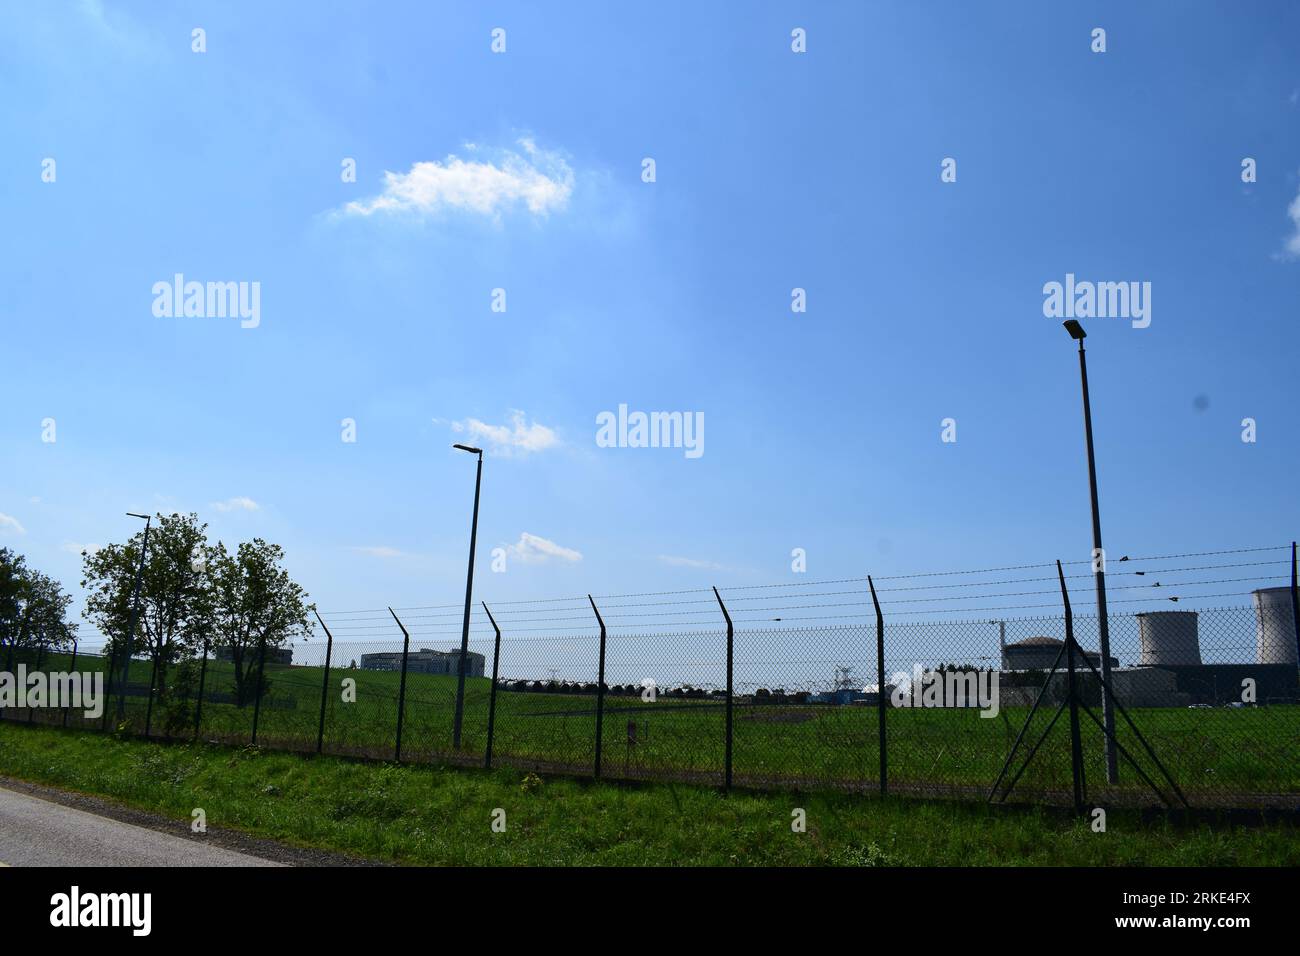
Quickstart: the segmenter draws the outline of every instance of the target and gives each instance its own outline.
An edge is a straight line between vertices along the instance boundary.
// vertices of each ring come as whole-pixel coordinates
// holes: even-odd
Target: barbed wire
[[[537,616],[559,610],[575,610],[589,608],[588,595],[491,602],[494,616],[509,620],[533,619],[539,621],[557,620]],[[710,587],[661,591],[611,593],[591,596],[603,602],[644,597],[677,597],[685,595],[702,595],[692,600],[605,604],[600,612],[628,607],[667,607],[716,603]],[[867,585],[864,575],[859,577],[749,585],[735,585],[724,588],[729,600],[736,602],[763,600],[762,596],[749,597],[735,592],[786,590],[802,593],[802,589],[848,584]],[[874,577],[878,581],[896,581],[1055,568],[1054,562],[946,571],[922,572]],[[1288,550],[1288,545],[1227,549],[1120,558],[1110,564],[1164,561],[1186,558],[1249,554]],[[930,590],[998,586],[1056,579],[1054,575],[946,584],[911,585],[897,588],[877,588],[877,594],[909,590]],[[1270,561],[1236,562],[1134,571],[1126,570],[1107,570],[1107,576],[1169,574],[1225,568],[1260,567],[1278,563],[1282,558]],[[321,612],[322,617],[345,618],[339,629],[371,621],[386,621],[390,619],[386,608]],[[416,620],[453,619],[464,616],[463,603],[392,608],[393,612],[444,611],[448,613],[409,615]],[[841,596],[860,592],[855,589],[805,594],[809,597]],[[471,605],[471,619],[486,617],[479,604]],[[1091,564],[1089,559],[1061,562],[1065,567]],[[1074,580],[1091,577],[1090,572],[1065,576]],[[573,604],[570,608],[543,608],[539,605]],[[362,614],[373,614],[377,617],[358,618]],[[1189,581],[1179,586],[1194,586]]]

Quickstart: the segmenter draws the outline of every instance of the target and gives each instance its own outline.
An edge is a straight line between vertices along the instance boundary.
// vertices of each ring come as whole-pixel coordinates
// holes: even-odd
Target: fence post
[[[159,652],[154,652],[152,664],[144,736],[148,738],[151,732],[151,721],[155,690],[155,685],[158,673]],[[124,685],[123,692],[124,694],[126,689]]]
[[[1078,712],[1078,695],[1074,663],[1075,641],[1071,606],[1061,564],[1058,558],[1057,565],[1064,606],[1066,635],[1067,687],[1070,715],[1071,752],[1073,794],[1076,813],[1082,815],[1086,789],[1084,773]]]
[[[589,594],[589,601],[596,616],[600,629],[599,661],[598,670],[596,728],[594,767],[594,777],[599,779],[601,771],[603,718],[605,687],[606,628],[599,611],[594,603],[594,599]]]
[[[10,642],[7,650],[6,657],[5,672],[12,674],[14,673],[13,662],[14,651],[17,640],[17,635],[10,634],[9,638]],[[0,706],[0,714],[3,714],[4,708]]]
[[[713,590],[725,619],[727,628],[726,669],[725,749],[725,789],[729,792],[732,786],[733,768],[733,656],[734,634],[733,623],[715,585]]]
[[[38,643],[38,652],[36,662],[35,671],[39,672],[42,666],[45,647],[45,633],[42,627],[40,640]],[[28,710],[28,718],[27,723],[30,724],[34,723],[34,715],[35,709],[29,705]]]
[[[882,611],[877,597],[872,578],[868,574],[868,581],[876,616],[877,682],[878,745],[879,759],[879,790],[882,797],[887,796],[887,747],[886,724],[886,693],[884,651],[884,628]]]
[[[32,603],[29,600],[23,621],[16,636],[11,634],[5,670],[10,674],[14,674],[14,658],[16,645],[25,638],[28,627],[33,611]]]
[[[1296,638],[1298,659],[1300,661],[1300,589],[1297,582],[1297,546],[1294,540],[1292,545],[1291,592],[1291,601],[1293,613],[1293,626]]]
[[[389,609],[390,613],[402,631],[404,638],[401,669],[396,729],[395,754],[395,761],[401,763],[401,747],[404,711],[404,705],[407,671],[409,647],[409,634],[390,606]]]
[[[26,618],[18,635],[11,634],[6,656],[5,672],[12,674],[14,673],[14,657],[16,645],[26,627]],[[0,707],[0,712],[3,712],[4,708]],[[30,607],[27,616],[30,617]]]
[[[259,656],[256,689],[256,695],[251,740],[251,744],[255,746],[257,742],[258,729],[263,688],[265,653],[265,632],[259,636]]]
[[[11,635],[10,641],[7,652],[6,664],[5,668],[6,672],[13,673],[14,669],[14,657],[16,645],[24,634],[27,627],[27,622],[30,617],[30,608],[17,635]]]
[[[115,651],[105,654],[106,677],[105,682],[105,698],[106,702],[101,719],[101,732],[106,730],[110,712],[113,708],[107,705],[113,698],[113,690],[117,656]],[[103,650],[109,651],[106,645]]]
[[[200,672],[200,679],[197,697],[193,739],[196,740],[201,731],[201,720],[203,697],[205,689],[207,661],[210,647],[209,642],[209,635],[205,632],[204,636]]]
[[[494,657],[492,680],[490,691],[486,749],[485,754],[485,769],[491,769],[492,751],[494,735],[494,728],[495,708],[499,667],[501,632],[486,604],[481,602],[495,632]]]
[[[327,649],[322,686],[318,733],[318,739],[316,753],[322,753],[323,747],[323,738],[332,652],[332,635],[320,616],[318,612],[314,611],[320,624],[327,636]]]
[[[69,673],[75,673],[76,667],[76,662],[78,650],[78,641],[74,639],[72,650],[71,661],[69,667]],[[66,727],[68,722],[69,708],[65,705],[63,712],[62,726]]]

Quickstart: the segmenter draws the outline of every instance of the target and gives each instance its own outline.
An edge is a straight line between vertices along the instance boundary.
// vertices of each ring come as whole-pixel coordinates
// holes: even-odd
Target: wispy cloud
[[[372,557],[387,559],[410,557],[407,553],[395,548],[387,546],[359,546],[352,549],[357,552]]]
[[[582,560],[582,554],[575,550],[563,547],[549,540],[523,531],[518,542],[507,547],[507,553],[512,557],[526,563],[543,563],[554,560],[575,563]]]
[[[25,528],[16,518],[0,512],[0,531],[10,531],[20,535],[26,533]]]
[[[238,511],[256,511],[261,507],[252,499],[245,496],[237,496],[218,502],[211,503],[210,507],[219,512],[226,513]]]
[[[1300,193],[1299,191],[1288,207],[1287,213],[1293,223],[1293,233],[1285,240],[1284,253],[1285,257],[1293,259],[1300,258]]]
[[[118,9],[106,10],[103,0],[81,0],[78,8],[84,21],[91,26],[97,38],[109,44],[118,51],[133,54],[145,52],[148,46],[143,33]]]
[[[505,455],[516,453],[524,454],[541,451],[559,445],[559,439],[554,430],[536,422],[529,424],[524,412],[513,409],[510,413],[510,423],[506,425],[493,425],[473,418],[449,423],[452,431],[466,435],[472,439],[488,445],[490,450]]]
[[[658,560],[662,563],[671,566],[705,570],[727,570],[724,566],[713,562],[678,556],[659,555]]]
[[[101,545],[93,543],[83,543],[67,542],[61,545],[61,550],[70,554],[79,555],[83,553],[92,554],[101,549]]]
[[[567,207],[574,185],[574,172],[560,153],[539,148],[531,139],[524,138],[517,141],[518,150],[495,150],[489,159],[463,159],[453,154],[442,161],[415,162],[407,173],[385,171],[383,191],[377,196],[346,204],[344,212],[351,215],[368,216],[377,213],[409,213],[426,216],[448,208],[496,218],[506,209],[522,206],[535,216],[544,216]],[[478,153],[479,147],[467,143],[469,152]]]

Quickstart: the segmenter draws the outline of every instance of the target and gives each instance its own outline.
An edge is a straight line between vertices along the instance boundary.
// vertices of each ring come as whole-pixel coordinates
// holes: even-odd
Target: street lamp
[[[477,525],[483,458],[483,451],[479,448],[457,443],[451,447],[478,455],[473,512],[461,646],[458,670],[458,679],[454,721],[453,747],[459,750],[461,743],[466,664],[467,658]]]
[[[124,659],[122,667],[121,686],[118,699],[117,718],[120,726],[124,718],[125,698],[132,651],[132,643],[139,616],[139,597],[142,581],[142,577],[147,555],[148,538],[151,525],[151,516],[133,513],[125,513],[129,516],[146,520],[146,524],[139,564],[137,568],[134,582],[129,626],[126,638]]]
[[[1094,549],[1093,560],[1095,571],[1101,662],[1101,673],[1103,684],[1102,704],[1105,733],[1107,780],[1112,785],[1118,783],[1118,766],[1115,741],[1114,705],[1112,700],[1109,634],[1102,538],[1101,534],[1090,402],[1084,342],[1086,333],[1078,321],[1071,318],[1063,323],[1066,330],[1078,344],[1090,489]]]

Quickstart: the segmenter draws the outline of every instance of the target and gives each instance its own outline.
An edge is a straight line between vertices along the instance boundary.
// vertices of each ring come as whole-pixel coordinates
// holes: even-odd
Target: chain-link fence
[[[1009,580],[996,568],[974,581],[929,575],[867,582],[858,579],[758,588],[516,602],[474,612],[462,679],[458,609],[336,613],[293,647],[213,650],[166,664],[133,658],[127,671],[93,654],[10,647],[7,670],[104,672],[109,694],[103,714],[91,718],[74,708],[4,707],[4,719],[146,734],[385,759],[506,766],[576,774],[771,788],[822,788],[931,797],[1069,803],[1081,792],[1091,803],[1218,807],[1296,806],[1300,799],[1300,648],[1293,585],[1256,588],[1249,606],[1188,607],[1211,581],[1175,579],[1180,568],[1161,567],[1159,579],[1126,587],[1123,576],[1146,577],[1151,571],[1111,571],[1113,605],[1126,604],[1125,590],[1169,588],[1179,593],[1140,599],[1147,609],[1106,615],[1063,612],[1066,592],[1080,609],[1095,601],[1094,575],[1046,569]],[[1054,607],[1058,611],[1019,617],[1004,612]],[[1037,603],[1004,603],[1033,594]],[[1285,574],[1250,579],[1271,584]]]

